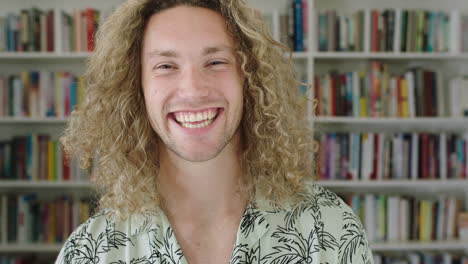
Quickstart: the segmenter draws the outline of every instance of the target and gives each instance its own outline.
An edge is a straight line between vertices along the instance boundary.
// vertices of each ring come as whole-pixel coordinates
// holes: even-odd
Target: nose
[[[180,83],[179,92],[181,97],[192,98],[203,98],[209,96],[209,86],[210,84],[204,76],[202,71],[196,67],[192,66],[185,69],[182,74],[181,78],[182,78]]]

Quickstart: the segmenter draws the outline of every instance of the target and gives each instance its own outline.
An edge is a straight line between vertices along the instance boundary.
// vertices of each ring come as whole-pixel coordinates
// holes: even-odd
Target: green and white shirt
[[[311,182],[304,200],[289,210],[279,209],[260,209],[253,202],[249,203],[243,214],[237,234],[229,264],[288,264],[292,263],[311,264],[373,264],[372,255],[366,234],[361,223],[352,210],[336,194]],[[169,221],[162,211],[133,216],[124,221],[114,222],[103,212],[98,213],[77,228],[66,241],[57,259],[55,264],[94,264],[98,263],[127,264],[187,264]]]

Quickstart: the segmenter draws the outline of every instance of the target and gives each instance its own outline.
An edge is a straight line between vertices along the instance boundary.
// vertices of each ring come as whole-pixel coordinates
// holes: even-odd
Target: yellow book
[[[419,240],[422,241],[426,241],[427,239],[427,235],[426,231],[427,221],[426,216],[427,218],[427,209],[428,211],[427,205],[427,201],[424,201],[424,200],[420,202],[420,216],[419,235]]]
[[[360,104],[359,108],[360,110],[360,116],[363,117],[367,117],[367,111],[366,113],[367,107],[367,103],[366,94],[361,92],[366,90],[365,87],[361,87],[359,102]],[[359,75],[359,79],[365,81],[365,74],[364,72],[360,72]],[[365,84],[364,86],[366,86]]]
[[[84,82],[84,78],[83,76],[79,76],[78,78],[77,76],[77,106],[81,105],[84,100],[85,87]]]
[[[401,79],[401,96],[402,98],[400,108],[401,106],[401,117],[409,117],[408,102],[408,94],[407,83],[406,79]]]
[[[47,180],[49,181],[53,181],[54,159],[54,154],[53,156],[54,148],[53,143],[52,141],[48,141],[47,144]]]

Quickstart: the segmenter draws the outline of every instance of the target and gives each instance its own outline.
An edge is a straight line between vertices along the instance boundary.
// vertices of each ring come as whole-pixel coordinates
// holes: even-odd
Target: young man
[[[100,191],[99,212],[79,227],[64,244],[56,263],[166,263],[199,264],[238,263],[373,263],[366,235],[357,217],[336,195],[307,181],[312,175],[309,159],[312,148],[311,132],[307,128],[307,119],[303,116],[290,59],[285,57],[281,45],[272,40],[258,14],[239,0],[131,0],[121,6],[102,26],[97,37],[96,48],[88,65],[86,102],[73,113],[71,122],[62,140],[67,152],[79,156],[85,168],[92,157],[97,157],[99,167],[92,179]]]

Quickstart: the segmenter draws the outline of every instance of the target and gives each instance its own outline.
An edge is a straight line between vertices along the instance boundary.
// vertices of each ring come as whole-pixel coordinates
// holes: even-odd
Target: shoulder
[[[82,224],[76,228],[65,242],[61,249],[55,264],[70,263],[74,263],[78,260],[88,260],[93,263],[98,259],[102,260],[112,251],[134,246],[133,240],[133,236],[146,231],[153,230],[157,224],[156,214],[151,214],[139,216],[132,216],[124,220],[116,221],[110,211],[103,210],[88,219]]]
[[[293,232],[304,238],[306,242],[314,244],[319,251],[321,255],[325,254],[328,259],[338,260],[338,263],[372,263],[372,257],[366,233],[360,220],[349,206],[335,193],[327,189],[312,182],[307,182],[305,186],[305,190],[302,196],[303,198],[287,210],[278,211],[275,215],[274,220],[279,228],[277,230]]]

